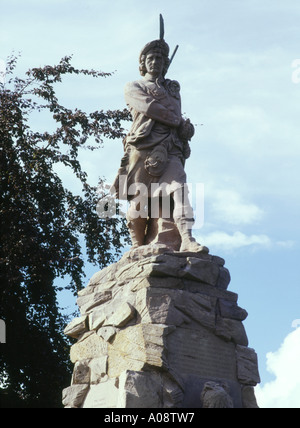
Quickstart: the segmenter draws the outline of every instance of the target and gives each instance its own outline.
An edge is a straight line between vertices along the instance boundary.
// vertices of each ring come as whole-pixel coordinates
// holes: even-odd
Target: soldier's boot
[[[131,219],[127,222],[127,226],[129,230],[132,242],[132,249],[138,248],[139,247],[145,244],[145,240],[147,224],[147,219],[145,218],[139,218],[135,219]]]
[[[175,221],[176,225],[181,236],[182,244],[181,242],[180,252],[198,252],[209,253],[209,249],[206,247],[199,244],[192,235],[192,227],[194,223],[194,219],[189,219],[182,217],[183,218],[175,219]]]

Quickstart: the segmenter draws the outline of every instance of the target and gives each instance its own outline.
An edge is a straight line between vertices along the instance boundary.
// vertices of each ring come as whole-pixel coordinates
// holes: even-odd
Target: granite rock
[[[83,402],[89,389],[89,385],[88,384],[84,384],[82,385],[74,385],[67,388],[63,390],[63,404],[65,407],[78,408]]]
[[[135,407],[173,408],[178,407],[200,407],[204,405],[200,398],[206,387],[206,406],[210,382],[216,382],[215,392],[226,397],[218,386],[226,383],[234,407],[255,407],[255,398],[253,388],[260,380],[258,371],[256,354],[248,345],[248,340],[243,323],[248,314],[245,310],[239,307],[237,294],[227,290],[230,280],[230,274],[222,258],[205,253],[183,253],[171,251],[159,245],[148,245],[124,254],[120,261],[95,274],[86,288],[79,293],[78,300],[82,316],[72,321],[66,328],[65,333],[78,340],[71,348],[71,361],[75,364],[71,388],[64,391],[64,403],[66,407],[98,408]]]
[[[88,329],[87,320],[87,316],[81,316],[83,317],[76,318],[65,328],[64,333],[66,335],[73,338],[77,339],[85,333],[89,331]]]

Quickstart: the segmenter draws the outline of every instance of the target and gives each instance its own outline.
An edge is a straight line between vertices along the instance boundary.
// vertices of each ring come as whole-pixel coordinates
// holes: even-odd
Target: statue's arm
[[[168,126],[177,128],[181,124],[182,120],[181,116],[176,115],[172,110],[168,109],[150,94],[137,82],[134,82],[127,85],[125,89],[125,99],[128,106],[133,109],[156,121],[160,122]]]

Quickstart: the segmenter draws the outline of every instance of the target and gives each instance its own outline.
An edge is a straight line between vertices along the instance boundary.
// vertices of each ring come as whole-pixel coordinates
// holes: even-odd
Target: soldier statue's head
[[[155,40],[145,45],[140,54],[139,61],[140,65],[139,68],[141,76],[145,76],[148,70],[146,64],[147,56],[152,55],[162,56],[163,65],[162,68],[162,74],[164,77],[168,70],[170,62],[169,57],[169,47],[167,43],[163,40],[159,39],[160,40]]]

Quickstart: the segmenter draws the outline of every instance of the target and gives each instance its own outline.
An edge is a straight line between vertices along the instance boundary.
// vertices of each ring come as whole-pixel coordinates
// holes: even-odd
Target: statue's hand
[[[186,142],[191,140],[195,132],[194,126],[193,125],[188,118],[187,120],[182,119],[182,121],[178,129],[178,132],[179,138]]]

